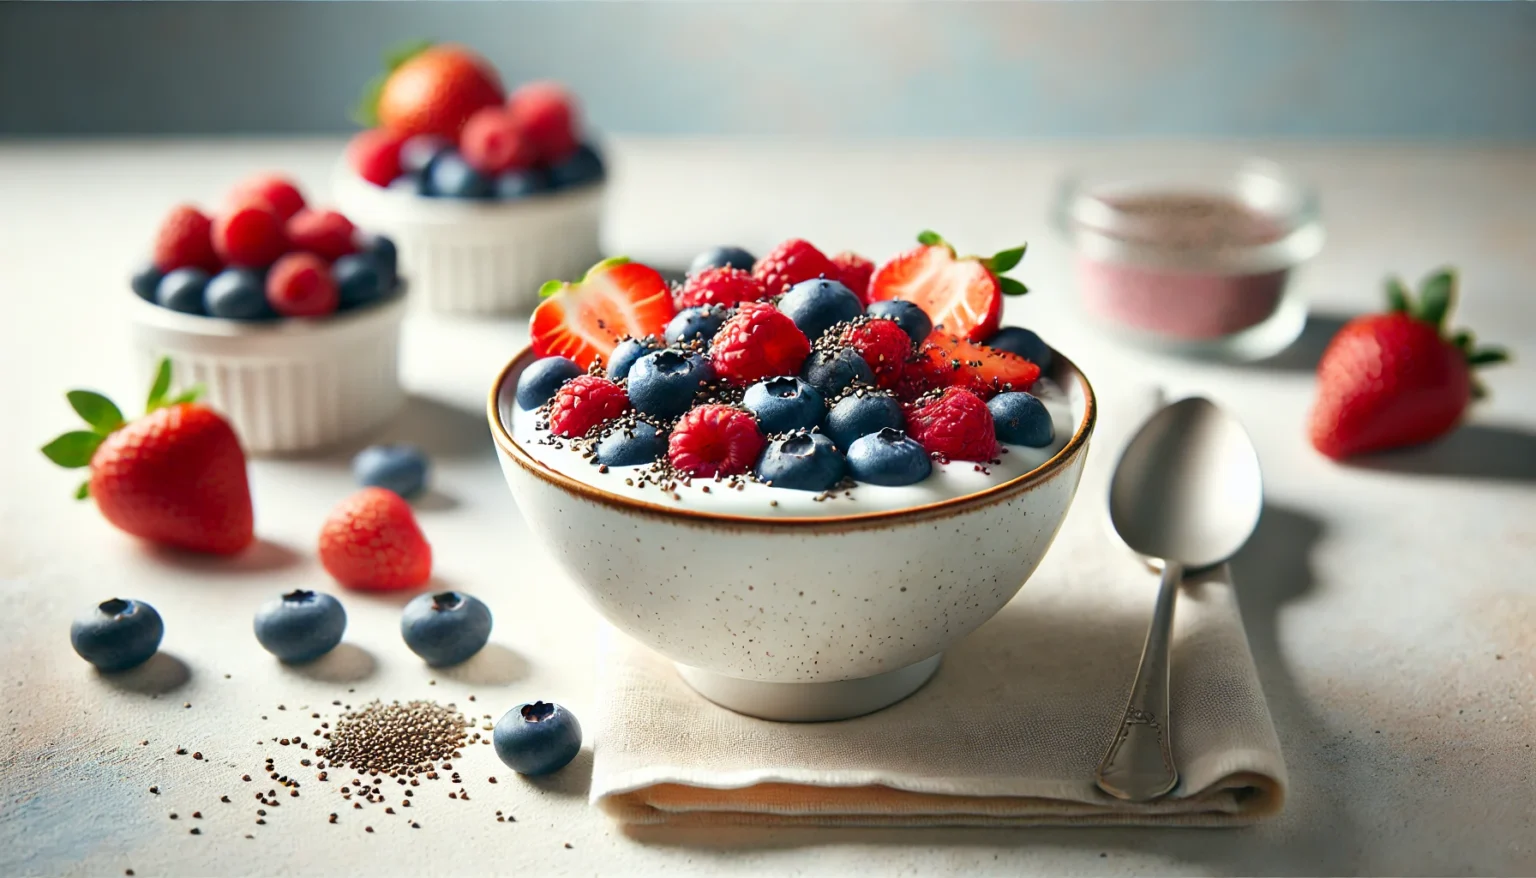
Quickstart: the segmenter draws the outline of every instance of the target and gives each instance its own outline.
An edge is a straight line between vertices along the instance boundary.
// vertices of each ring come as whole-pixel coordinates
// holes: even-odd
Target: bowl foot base
[[[769,720],[792,722],[810,722],[848,719],[880,710],[902,700],[922,687],[938,669],[942,653],[899,669],[863,678],[821,683],[778,683],[738,679],[678,664],[679,675],[697,692],[716,704],[741,714]]]

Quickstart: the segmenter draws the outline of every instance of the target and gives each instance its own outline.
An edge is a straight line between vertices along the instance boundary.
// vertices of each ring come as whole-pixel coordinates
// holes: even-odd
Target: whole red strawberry
[[[764,378],[798,374],[811,349],[810,342],[792,319],[767,303],[749,302],[743,304],[722,326],[712,342],[709,354],[716,374],[738,387],[744,387]]]
[[[784,242],[757,261],[752,272],[764,285],[769,295],[778,296],[796,283],[821,277],[838,278],[838,267],[813,245],[803,239],[792,239]]]
[[[103,517],[122,531],[155,543],[199,552],[234,554],[253,541],[253,514],[244,453],[232,427],[211,409],[195,403],[196,389],[170,398],[171,366],[168,360],[161,362],[143,417],[127,423],[118,407],[103,395],[83,390],[70,391],[67,398],[91,429],[65,433],[41,449],[49,459],[66,468],[90,468],[90,477],[76,493],[77,498],[93,497]]]
[[[948,387],[938,397],[921,400],[908,408],[908,434],[928,452],[953,460],[988,461],[996,457],[997,449],[994,421],[986,403],[970,390],[958,387]]]
[[[763,283],[749,272],[726,266],[706,269],[688,276],[674,294],[674,304],[679,310],[711,304],[729,307],[742,302],[759,300],[766,296],[766,288]]]
[[[395,50],[386,59],[388,72],[371,86],[358,112],[359,120],[368,125],[378,124],[401,135],[433,134],[456,141],[467,120],[479,109],[500,104],[503,98],[502,85],[493,66],[477,53],[458,45],[418,45]]]
[[[845,251],[830,257],[837,270],[835,277],[857,295],[866,306],[870,301],[868,297],[870,282],[876,266],[871,260],[850,251]]]
[[[1001,251],[990,257],[970,256],[958,257],[953,247],[934,231],[924,231],[917,236],[920,246],[897,256],[879,268],[869,282],[867,302],[897,299],[913,302],[927,314],[935,327],[970,341],[981,341],[995,334],[1000,324],[1003,295],[1022,295],[1028,291],[1023,283],[1002,275],[1016,266],[1024,255],[1025,247]]]
[[[352,589],[378,591],[414,588],[425,584],[431,576],[432,562],[431,548],[419,527],[409,504],[397,494],[384,488],[370,487],[362,490],[345,500],[334,509],[324,524],[319,539],[319,557],[326,571],[342,585]]]
[[[1506,352],[1496,348],[1475,348],[1471,332],[1458,332],[1449,338],[1443,335],[1446,320],[1456,301],[1457,277],[1450,269],[1435,272],[1423,281],[1416,301],[1398,279],[1388,280],[1389,313],[1359,317],[1344,325],[1325,350],[1318,367],[1318,397],[1310,418],[1310,440],[1317,450],[1333,459],[1427,442],[1450,432],[1460,421],[1471,400],[1481,393],[1471,371],[1475,367],[1507,360]]]

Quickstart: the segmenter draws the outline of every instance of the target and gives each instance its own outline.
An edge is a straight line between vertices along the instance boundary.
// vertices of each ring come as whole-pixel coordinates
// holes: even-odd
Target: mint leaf
[[[565,282],[558,280],[551,280],[545,282],[540,288],[538,294],[540,299],[548,298],[560,292],[566,286]]]
[[[78,500],[86,500],[90,495],[90,482],[87,480],[81,483],[77,488],[74,497]]]
[[[63,434],[42,447],[41,452],[57,465],[67,468],[81,468],[89,466],[91,459],[97,448],[103,440],[102,435],[89,431],[72,431]]]
[[[999,277],[998,279],[1002,292],[1006,295],[1023,295],[1029,292],[1027,286],[1015,279],[1007,277]]]
[[[97,432],[104,435],[124,425],[124,418],[120,410],[110,399],[96,392],[85,390],[73,390],[66,394],[68,400],[74,410]]]
[[[947,246],[947,243],[943,237],[937,233],[931,230],[922,230],[917,237],[917,241],[926,246]]]
[[[1390,311],[1395,312],[1410,313],[1410,297],[1409,292],[1401,280],[1396,277],[1389,277],[1384,283]]]
[[[169,358],[162,358],[158,366],[157,371],[147,398],[146,407],[146,412],[153,411],[162,406],[165,395],[169,390],[172,378],[172,366]]]
[[[1018,265],[1026,251],[1027,245],[1018,248],[1001,251],[997,253],[988,260],[989,266],[993,273],[1001,275]]]
[[[1425,279],[1421,285],[1417,317],[1438,327],[1443,325],[1447,316],[1454,304],[1456,280],[1454,272],[1449,269],[1442,269]]]

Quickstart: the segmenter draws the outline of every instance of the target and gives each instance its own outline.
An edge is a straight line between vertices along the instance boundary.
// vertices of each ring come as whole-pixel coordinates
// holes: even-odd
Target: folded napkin
[[[1116,730],[1134,677],[1158,578],[1104,533],[1102,493],[1109,454],[1092,463],[1057,542],[1020,594],[994,618],[948,650],[934,679],[905,701],[870,715],[840,722],[793,724],[752,719],[720,708],[690,690],[668,661],[609,628],[602,639],[592,801],[622,823],[702,826],[727,824],[861,826],[1236,825],[1254,822],[1281,810],[1286,782],[1281,751],[1254,666],[1226,567],[1187,583],[1177,605],[1172,664],[1172,744],[1182,781],[1171,795],[1158,802],[1131,805],[1098,791],[1092,776]]]

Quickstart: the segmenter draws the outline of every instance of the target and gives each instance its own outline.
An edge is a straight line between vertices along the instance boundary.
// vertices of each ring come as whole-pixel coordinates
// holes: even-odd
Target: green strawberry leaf
[[[1018,248],[1001,251],[995,254],[989,260],[984,260],[993,273],[1000,275],[1005,273],[1019,264],[1025,254],[1027,248],[1027,244]]]
[[[566,285],[565,281],[557,280],[547,281],[539,288],[538,295],[540,299],[550,298],[560,292]]]
[[[589,269],[584,276],[584,280],[591,278],[594,275],[609,268],[630,263],[631,259],[626,256],[613,256],[600,261]]]
[[[156,374],[147,398],[146,407],[146,412],[154,411],[163,405],[165,396],[170,388],[172,377],[172,366],[169,358],[162,358],[158,365]]]
[[[1417,317],[1438,327],[1443,326],[1446,318],[1454,305],[1456,289],[1456,277],[1453,269],[1443,269],[1427,277],[1421,284]]]
[[[1411,313],[1409,292],[1401,280],[1394,276],[1387,279],[1385,283],[1386,294],[1391,312]]]
[[[67,468],[83,468],[89,466],[91,459],[104,437],[96,432],[88,431],[71,431],[61,435],[42,447],[41,452],[57,465]]]
[[[1478,366],[1506,362],[1510,360],[1508,352],[1501,348],[1492,347],[1475,350],[1469,353],[1467,360],[1470,366]]]
[[[205,388],[199,384],[186,389],[174,397],[166,401],[163,405],[168,406],[195,402],[204,393]]]
[[[998,281],[1002,291],[1006,295],[1023,295],[1029,292],[1028,287],[1021,282],[1015,279],[1007,277],[999,277]]]
[[[364,128],[371,128],[380,124],[377,109],[380,97],[387,79],[387,75],[381,74],[372,78],[365,87],[364,92],[349,114],[352,121]]]
[[[124,418],[122,412],[110,399],[96,392],[85,390],[73,390],[66,394],[68,400],[74,410],[98,433],[104,435],[116,430],[124,424]]]
[[[89,480],[85,480],[78,486],[74,496],[76,500],[84,500],[90,497],[90,484]]]
[[[400,67],[413,58],[431,48],[435,45],[434,41],[423,38],[399,43],[386,49],[383,54],[383,59],[386,69],[392,72]]]
[[[922,230],[917,237],[917,241],[926,246],[949,246],[947,241],[939,234],[931,230]]]

